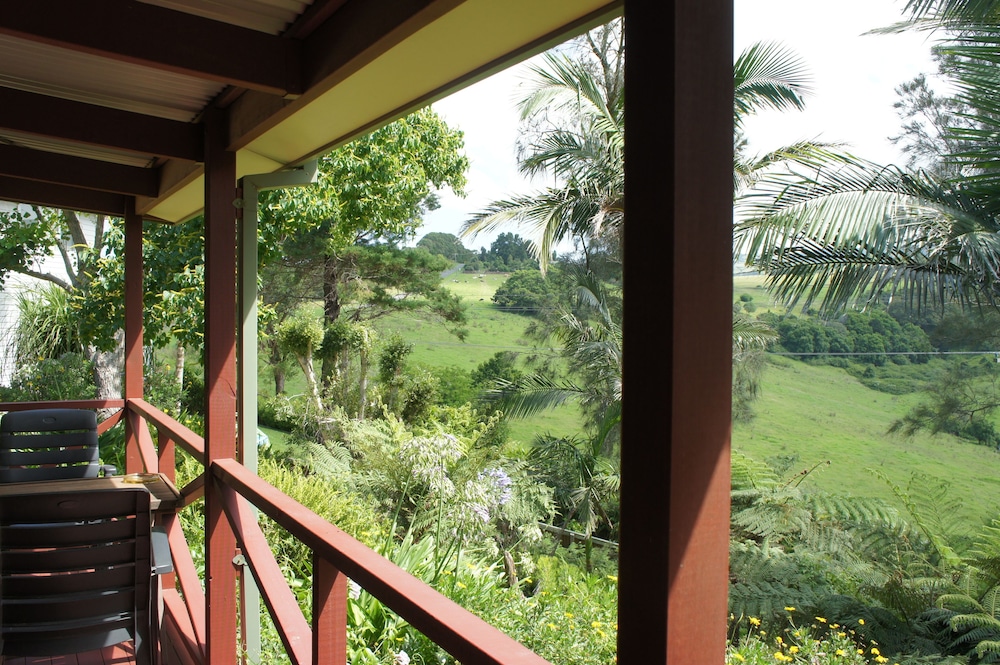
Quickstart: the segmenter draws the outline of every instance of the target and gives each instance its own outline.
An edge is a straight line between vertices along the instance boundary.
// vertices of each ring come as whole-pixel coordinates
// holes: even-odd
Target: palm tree
[[[537,123],[544,113],[559,121],[534,134],[521,159],[521,171],[531,175],[547,174],[560,184],[538,192],[496,202],[464,224],[463,236],[519,222],[534,228],[534,251],[544,270],[554,245],[571,236],[583,246],[586,268],[590,270],[589,247],[600,241],[617,248],[624,219],[624,110],[621,23],[615,22],[586,37],[587,57],[573,59],[560,52],[547,55],[542,65],[533,69],[536,81],[520,105],[523,121]],[[510,417],[520,417],[574,398],[592,409],[590,424],[611,438],[597,442],[599,449],[610,450],[617,430],[621,399],[621,326],[611,316],[598,281],[591,275],[578,275],[578,291],[596,315],[597,326],[566,312],[558,332],[570,367],[579,370],[584,380],[579,384],[532,373],[515,383],[500,384],[492,396]],[[763,110],[801,109],[810,84],[804,64],[795,54],[777,43],[756,43],[742,52],[734,65],[734,118],[735,134],[734,187],[746,187],[766,166],[813,149],[813,145],[803,143],[751,159],[745,153],[742,127],[746,118]],[[734,374],[747,403],[757,394],[761,352],[773,336],[764,326],[736,317],[734,324]]]
[[[549,52],[544,56],[543,64],[530,69],[534,79],[528,93],[519,103],[522,123],[535,128],[520,160],[519,169],[525,175],[551,177],[556,184],[529,195],[521,195],[495,202],[463,224],[462,235],[467,236],[515,223],[526,226],[533,237],[533,252],[544,271],[551,256],[552,249],[564,240],[571,239],[583,248],[585,259],[589,261],[591,243],[600,238],[607,242],[617,242],[624,216],[624,176],[623,163],[624,137],[623,34],[619,20],[584,37],[585,57],[575,57],[564,52]]]
[[[1000,245],[996,217],[987,211],[988,200],[961,181],[941,181],[923,171],[910,173],[893,166],[885,167],[844,154],[818,151],[810,158],[800,157],[784,171],[767,173],[736,205],[741,222],[737,225],[735,252],[746,255],[746,262],[766,272],[773,292],[782,300],[831,313],[858,299],[865,305],[902,294],[906,303],[917,307],[959,299],[965,302],[991,302],[1000,267]]]
[[[496,201],[467,221],[462,228],[463,237],[517,223],[529,228],[535,256],[545,270],[554,247],[570,237],[583,249],[585,263],[589,268],[590,248],[599,241],[615,249],[620,261],[620,240],[624,217],[624,121],[623,70],[620,22],[614,22],[586,38],[587,58],[574,58],[564,53],[547,53],[542,65],[531,68],[534,81],[519,105],[522,122],[530,126],[556,119],[535,134],[524,149],[519,168],[525,175],[550,177],[558,184],[533,193]],[[809,150],[811,143],[799,143],[755,158],[747,156],[743,128],[746,118],[764,110],[802,109],[810,83],[804,63],[792,51],[777,43],[759,42],[742,51],[734,66],[734,192],[744,189],[764,168]]]
[[[832,150],[818,149],[788,162],[785,170],[767,171],[738,203],[737,251],[745,252],[747,263],[765,271],[776,293],[790,304],[801,300],[831,313],[854,301],[864,304],[900,296],[908,306],[941,305],[955,299],[963,303],[995,304],[1000,277],[1000,147],[995,138],[1000,132],[1000,19],[994,4],[968,0],[912,0],[906,7],[912,19],[891,28],[945,29],[955,34],[938,48],[958,92],[957,102],[969,112],[946,131],[961,151],[941,157],[954,163],[950,178],[877,164]]]

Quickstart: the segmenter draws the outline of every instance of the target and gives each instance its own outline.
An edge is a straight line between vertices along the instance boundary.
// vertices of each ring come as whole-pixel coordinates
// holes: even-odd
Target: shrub
[[[77,353],[65,353],[56,358],[40,358],[36,361],[20,367],[13,377],[9,388],[0,390],[3,401],[33,401],[95,399],[97,395],[93,379],[93,365],[86,357]]]
[[[788,626],[769,632],[758,617],[731,617],[730,632],[731,638],[726,651],[726,665],[773,665],[777,663],[807,663],[811,665],[867,665],[871,662],[880,664],[890,662],[880,651],[875,643],[859,644],[854,641],[857,637],[856,632],[851,628],[828,622],[822,616],[800,622],[795,618],[795,607],[787,607]]]
[[[502,307],[509,308],[524,314],[534,314],[544,307],[554,306],[555,297],[549,284],[538,270],[518,270],[513,273],[497,290],[492,298],[493,302]]]

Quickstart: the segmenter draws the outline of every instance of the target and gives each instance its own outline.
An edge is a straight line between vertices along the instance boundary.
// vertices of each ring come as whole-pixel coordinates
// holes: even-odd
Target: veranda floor
[[[133,647],[129,642],[114,646],[79,654],[43,657],[8,657],[0,656],[0,664],[5,665],[136,665]]]

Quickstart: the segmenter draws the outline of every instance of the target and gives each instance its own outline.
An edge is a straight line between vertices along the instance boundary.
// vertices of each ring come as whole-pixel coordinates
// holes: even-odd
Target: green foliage
[[[590,254],[596,247],[608,253],[614,261],[621,262],[620,234],[624,224],[624,31],[618,19],[585,35],[570,48],[546,54],[542,65],[533,68],[529,91],[519,104],[525,136],[519,168],[528,176],[542,175],[555,185],[539,191],[494,202],[463,225],[463,235],[512,225],[533,230],[532,252],[544,271],[558,243],[570,239],[584,251],[586,267],[591,269]]]
[[[811,619],[807,616],[801,616],[795,606],[786,606],[785,610],[787,619],[786,625],[764,628],[764,623],[759,616],[745,615],[731,618],[729,630],[731,637],[726,652],[726,665],[772,665],[776,663],[807,663],[811,665],[865,665],[891,662],[881,652],[877,644],[861,639],[853,627],[844,626],[820,616]]]
[[[534,591],[531,595],[524,595],[520,588],[504,587],[502,573],[495,568],[474,559],[462,563],[452,575],[443,576],[437,586],[441,591],[552,663],[571,663],[583,665],[606,665],[615,661],[617,630],[617,572],[587,573],[557,557],[543,556],[539,559],[534,579],[525,580],[524,584]]]
[[[836,322],[825,321],[813,316],[800,317],[790,316],[780,317],[769,315],[766,320],[775,322],[781,347],[789,352],[822,357],[826,354],[854,354],[859,360],[881,368],[890,358],[897,363],[913,362],[926,363],[928,358],[925,353],[933,350],[928,337],[921,328],[911,323],[901,324],[881,308],[863,312],[849,312]],[[909,352],[913,355],[903,355]]]
[[[407,374],[403,389],[403,394],[400,415],[405,423],[413,423],[423,419],[430,413],[432,405],[438,401],[439,389],[439,381],[431,372],[423,370]]]
[[[9,387],[0,387],[0,401],[32,401],[93,399],[98,396],[93,380],[93,365],[86,357],[77,353],[65,353],[57,358],[40,358],[22,365],[18,368],[11,380]]]
[[[79,330],[77,313],[74,308],[72,299],[66,289],[53,285],[49,285],[34,291],[19,292],[17,296],[18,321],[13,338],[15,357],[19,365],[29,363],[40,358],[56,358],[68,353],[81,353],[84,349],[84,343]]]
[[[319,159],[319,183],[312,187],[276,190],[262,194],[261,216],[266,246],[263,258],[268,263],[280,250],[276,239],[295,237],[312,247],[313,256],[323,254],[328,246],[337,251],[353,246],[362,238],[403,238],[419,227],[421,210],[435,205],[432,188],[449,187],[459,195],[464,187],[468,160],[460,153],[463,144],[462,133],[450,128],[428,107],[355,140]]]
[[[436,390],[436,403],[449,406],[458,407],[475,401],[478,392],[474,386],[469,372],[455,365],[434,366],[420,365],[421,369],[434,377],[437,383]]]
[[[311,357],[320,346],[323,340],[324,334],[323,328],[318,320],[303,311],[300,315],[287,320],[278,330],[278,341],[281,346],[297,356],[306,357]]]
[[[889,428],[889,432],[913,436],[917,431],[926,430],[933,434],[948,433],[994,448],[1000,447],[1000,437],[991,418],[1000,405],[1000,370],[995,362],[984,358],[977,361],[964,361],[952,362],[924,385],[922,401],[901,418],[894,421]]]
[[[8,211],[0,211],[0,287],[11,272],[27,274],[33,263],[48,256],[57,244],[61,234],[61,230],[54,215],[46,215],[41,209],[19,205]]]
[[[491,387],[499,380],[514,383],[524,374],[516,367],[517,355],[511,351],[497,351],[490,359],[479,364],[471,374],[471,379],[474,385],[481,387]]]
[[[536,270],[518,270],[512,274],[497,290],[492,299],[497,305],[506,309],[524,314],[536,314],[539,310],[556,306],[556,299],[551,287],[542,274]]]
[[[532,246],[528,240],[522,238],[517,234],[508,232],[499,234],[491,244],[489,252],[484,257],[487,269],[501,272],[520,271],[524,269],[538,269],[538,261],[531,257]]]
[[[187,347],[200,350],[204,348],[204,219],[200,217],[179,225],[150,223],[143,226],[144,342],[156,348],[165,348],[175,341]],[[80,324],[85,336],[104,351],[114,347],[114,334],[124,326],[124,221],[114,218],[103,236],[104,248],[96,262],[85,293],[80,293],[76,301],[81,317]]]
[[[464,246],[459,238],[453,234],[438,232],[428,232],[418,241],[416,246],[426,250],[432,254],[440,255],[456,263],[470,263],[476,259],[476,254]]]

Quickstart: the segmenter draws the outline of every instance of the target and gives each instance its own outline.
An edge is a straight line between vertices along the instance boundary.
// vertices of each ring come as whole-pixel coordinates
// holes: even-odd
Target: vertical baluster
[[[313,665],[347,665],[347,637],[346,633],[347,611],[347,577],[331,563],[314,554],[313,559],[313,587],[312,591],[313,605],[312,611]]]

